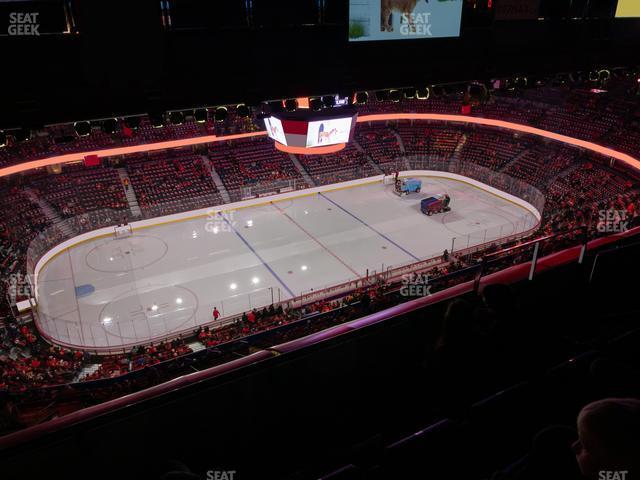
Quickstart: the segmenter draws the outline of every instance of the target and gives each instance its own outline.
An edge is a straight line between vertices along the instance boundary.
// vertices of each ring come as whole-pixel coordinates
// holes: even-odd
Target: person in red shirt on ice
[[[214,321],[219,319],[218,318],[220,317],[220,313],[217,308],[218,307],[214,307],[213,312]]]

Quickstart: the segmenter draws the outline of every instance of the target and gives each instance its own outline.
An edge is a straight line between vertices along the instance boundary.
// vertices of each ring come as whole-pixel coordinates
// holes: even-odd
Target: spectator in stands
[[[605,396],[614,396],[627,395],[640,396],[640,370],[638,366],[613,356],[604,355],[594,360],[590,366],[590,375],[598,389]]]
[[[368,293],[368,292],[365,291],[362,295],[360,299],[361,305],[363,312],[367,313],[370,311],[371,303],[371,298]]]
[[[575,429],[562,425],[554,425],[545,428],[536,434],[533,440],[531,449],[528,454],[502,471],[494,473],[492,480],[576,480],[583,479],[572,451],[572,443],[578,438]]]
[[[535,329],[531,328],[526,313],[520,310],[514,291],[507,285],[501,284],[494,284],[485,286],[482,292],[483,307],[478,312],[483,327],[489,338],[494,365],[492,370],[497,380],[508,383],[514,379],[525,377],[530,370],[535,367],[537,348],[539,344],[534,333]]]
[[[444,318],[442,329],[432,354],[429,368],[435,379],[436,386],[434,390],[440,397],[440,404],[447,414],[455,415],[471,401],[474,394],[478,392],[479,380],[483,378],[487,344],[485,338],[476,327],[472,305],[464,299],[455,299],[449,303]]]
[[[573,447],[580,470],[585,477],[591,479],[612,478],[602,476],[610,472],[627,472],[625,476],[628,480],[635,479],[640,475],[640,400],[629,398],[610,398],[590,403],[582,409],[577,419],[578,433],[579,440],[574,443]]]

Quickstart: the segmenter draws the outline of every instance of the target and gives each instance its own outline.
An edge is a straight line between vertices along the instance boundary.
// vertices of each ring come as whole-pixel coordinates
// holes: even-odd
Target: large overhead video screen
[[[284,132],[283,126],[281,120],[277,118],[273,117],[268,117],[264,119],[264,121],[268,136],[274,140],[284,145],[287,145],[287,141]]]
[[[349,141],[352,123],[353,118],[342,118],[329,120],[310,122],[307,137],[307,147],[312,147],[325,146],[343,143],[347,143]]]
[[[463,0],[350,0],[349,41],[374,41],[458,37],[460,33]]]
[[[616,18],[623,18],[640,17],[640,0],[618,0],[618,3],[616,13]]]

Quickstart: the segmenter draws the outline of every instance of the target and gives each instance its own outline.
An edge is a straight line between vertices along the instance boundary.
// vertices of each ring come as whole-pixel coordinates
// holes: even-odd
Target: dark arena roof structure
[[[637,283],[640,253],[640,3],[635,0],[135,0],[0,0],[0,475],[7,478],[290,479],[487,478],[632,480],[640,477],[640,333]]]

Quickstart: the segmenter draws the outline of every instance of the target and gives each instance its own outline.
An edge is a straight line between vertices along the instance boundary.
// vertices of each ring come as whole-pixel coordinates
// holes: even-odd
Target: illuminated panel
[[[84,152],[80,152],[51,157],[44,159],[30,161],[9,167],[0,169],[0,177],[57,164],[83,161],[85,156],[92,155],[97,155],[100,157],[107,157],[174,148],[209,143],[260,136],[266,136],[266,131],[260,131],[219,137],[214,135],[203,136],[191,138],[130,146]]]
[[[348,142],[350,135],[352,123],[352,117],[310,122],[309,124],[306,142],[306,147],[313,147],[326,146],[335,144]]]
[[[616,13],[616,18],[625,18],[640,17],[640,1],[636,0],[619,0],[618,3]]]
[[[582,148],[620,161],[639,171],[640,171],[640,161],[631,156],[594,143],[582,140],[524,125],[498,120],[457,115],[405,113],[407,114],[381,114],[367,115],[358,117],[357,122],[379,122],[398,120],[427,120],[481,125],[497,127],[544,137]],[[172,148],[260,136],[267,136],[265,131],[223,136],[207,136],[132,146],[69,154],[32,161],[13,166],[0,169],[0,177],[57,164],[81,161],[88,155],[96,155],[104,157]]]
[[[279,142],[289,146],[305,146],[309,124],[307,121],[297,120],[282,120],[283,131],[286,138],[286,142]]]
[[[268,117],[264,119],[267,135],[272,139],[285,145],[287,145],[287,141],[284,132],[283,126],[281,120],[275,117]]]
[[[349,41],[369,41],[408,40],[451,37],[458,37],[460,34],[463,0],[434,0],[430,1],[402,0],[385,1],[377,0],[349,0]]]

